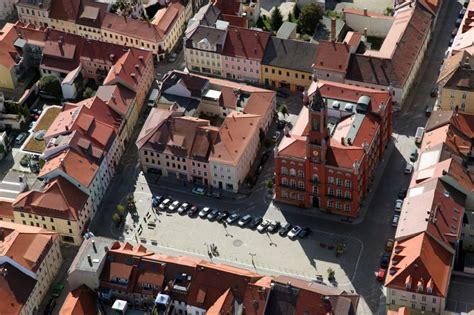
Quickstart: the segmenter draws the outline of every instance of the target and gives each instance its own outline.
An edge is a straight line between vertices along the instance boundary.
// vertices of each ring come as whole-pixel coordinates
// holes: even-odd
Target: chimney
[[[345,145],[345,138],[343,137],[341,137],[341,144],[344,145]]]
[[[333,41],[333,43],[336,39],[336,18],[332,17],[334,18],[331,18],[331,41]]]
[[[97,253],[97,249],[95,243],[95,242],[93,239],[91,242],[95,253]]]
[[[91,267],[93,266],[92,261],[92,259],[90,255],[87,255],[88,262]]]
[[[369,15],[368,14],[368,12],[367,8],[365,8],[363,9],[364,15],[365,16]]]

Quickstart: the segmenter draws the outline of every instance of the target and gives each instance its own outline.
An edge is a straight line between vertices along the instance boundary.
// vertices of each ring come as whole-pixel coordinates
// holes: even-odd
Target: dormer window
[[[411,284],[412,283],[408,282],[406,283],[405,284],[405,288],[407,289],[411,289]]]
[[[423,285],[422,284],[418,284],[417,288],[417,292],[418,292],[422,293],[423,291]]]
[[[432,294],[433,290],[433,288],[431,287],[427,287],[427,292],[428,294]]]

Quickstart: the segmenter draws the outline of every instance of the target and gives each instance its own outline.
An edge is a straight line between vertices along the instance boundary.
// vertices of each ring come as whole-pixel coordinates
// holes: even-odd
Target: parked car
[[[159,209],[164,210],[167,208],[168,208],[169,204],[171,204],[172,200],[168,198],[167,198],[159,205]]]
[[[24,141],[26,139],[27,135],[26,133],[20,133],[15,139],[15,144],[17,145],[21,145]]]
[[[393,250],[394,244],[394,240],[392,239],[388,239],[386,242],[385,246],[385,250],[388,252],[391,252]]]
[[[221,197],[221,194],[218,192],[209,192],[208,191],[207,196],[212,197],[218,199],[222,198]]]
[[[192,189],[192,193],[195,193],[193,194],[204,196],[206,193],[206,189],[201,187],[195,187]]]
[[[252,216],[248,214],[244,216],[237,222],[238,226],[243,227],[247,224],[252,220]]]
[[[433,107],[429,105],[428,104],[425,108],[425,115],[428,117],[430,117],[432,113],[433,109]]]
[[[236,221],[237,221],[240,216],[238,213],[232,213],[231,216],[230,214],[226,220],[226,223],[231,224],[232,224]]]
[[[418,158],[419,154],[417,150],[415,149],[410,155],[410,161],[415,162],[416,162],[416,161]]]
[[[32,130],[36,125],[37,122],[36,121],[32,121],[29,125],[29,131],[33,131]]]
[[[205,218],[212,209],[208,207],[205,207],[199,212],[198,216],[201,218]]]
[[[389,264],[390,259],[390,255],[388,253],[384,253],[381,258],[380,263],[380,267],[385,268],[387,268]]]
[[[438,94],[438,87],[434,86],[431,90],[430,92],[430,96],[432,97],[436,97]]]
[[[401,199],[397,199],[395,202],[395,206],[394,208],[395,212],[401,212],[401,211],[403,204],[403,200]]]
[[[294,226],[288,233],[288,237],[293,240],[295,239],[302,230],[303,228],[299,226]]]
[[[252,229],[256,229],[260,224],[263,220],[263,218],[261,217],[254,217],[252,221],[249,223],[249,227]]]
[[[407,189],[405,188],[401,188],[398,194],[398,198],[400,199],[404,199],[406,197],[407,193]]]
[[[305,228],[301,228],[303,229],[298,233],[298,237],[300,238],[304,238],[308,236],[311,232],[310,228],[306,227]]]
[[[279,229],[281,225],[280,226],[280,222],[276,221],[271,221],[267,229],[268,232],[272,233],[276,233]]]
[[[272,137],[272,141],[275,142],[277,142],[279,140],[281,133],[278,131],[276,131]]]
[[[199,208],[197,206],[193,206],[188,210],[187,214],[189,217],[193,217],[194,216],[199,212]]]
[[[30,169],[32,173],[38,173],[40,172],[40,168],[39,163],[38,161],[30,160],[29,165]]]
[[[219,211],[220,210],[214,209],[212,209],[207,215],[207,219],[211,221],[217,220],[216,219],[218,215]]]
[[[168,207],[167,212],[172,212],[176,211],[179,207],[180,206],[180,202],[178,201],[173,201]]]
[[[173,63],[171,62],[175,62],[177,58],[177,54],[176,53],[172,53],[168,59],[168,62]]]
[[[59,297],[61,293],[64,288],[64,284],[60,282],[56,282],[53,288],[52,296],[56,298]]]
[[[152,197],[152,207],[155,208],[159,206],[160,204],[164,199],[164,197],[156,195]]]
[[[458,16],[458,18],[462,18],[464,15],[466,11],[466,10],[467,9],[463,8],[459,11]]]
[[[410,174],[412,173],[414,168],[412,164],[408,163],[407,163],[405,168],[404,171],[405,174]]]
[[[187,213],[187,212],[191,207],[191,205],[189,203],[185,202],[183,203],[182,203],[180,207],[179,207],[177,211],[179,214],[183,214]]]
[[[400,220],[400,215],[396,214],[394,214],[392,218],[392,220],[391,224],[393,227],[397,227],[398,226],[399,218]]]
[[[265,232],[270,224],[270,221],[264,219],[257,228],[257,231],[261,233]]]
[[[385,278],[386,273],[386,269],[382,268],[379,268],[378,272],[377,273],[377,277],[376,277],[379,282],[383,282]]]
[[[292,229],[292,225],[289,223],[287,223],[281,227],[279,231],[279,235],[283,237],[287,235],[290,230]]]
[[[230,214],[226,211],[219,211],[219,212],[216,219],[219,222],[223,222],[229,215]]]

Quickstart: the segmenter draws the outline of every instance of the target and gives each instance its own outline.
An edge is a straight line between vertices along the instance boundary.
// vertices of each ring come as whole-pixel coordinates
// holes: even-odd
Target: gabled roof
[[[180,15],[184,10],[184,6],[178,1],[171,3],[165,8],[159,10],[154,17],[152,23],[155,24],[162,33],[165,34],[169,33],[172,29],[171,27]]]
[[[136,141],[136,144],[139,150],[144,146],[160,127],[164,123],[165,123],[172,113],[171,111],[161,109],[157,108],[152,108],[152,109],[145,122]]]
[[[153,24],[142,20],[138,20],[121,16],[114,13],[105,13],[101,27],[102,30],[123,34],[129,36],[133,38],[140,38],[149,41],[158,43],[164,41],[164,35],[162,30],[161,30]]]
[[[241,5],[241,1],[237,0],[215,0],[214,2],[214,6],[215,6],[223,13],[221,14],[235,15],[239,15],[240,13]]]
[[[83,209],[88,199],[88,195],[83,192],[78,188],[60,176],[58,176],[50,181],[44,188],[42,191],[31,190],[19,195],[13,204],[14,209],[18,211],[30,213],[42,216],[61,218],[67,220],[78,220]],[[80,166],[76,164],[77,172],[81,172],[82,170]]]
[[[17,263],[36,274],[46,254],[52,246],[52,242],[58,238],[58,234],[41,228],[12,223],[4,221],[0,221],[0,256],[6,256],[11,258]]]
[[[124,118],[128,117],[128,113],[134,100],[136,96],[135,92],[120,84],[114,85],[100,85],[96,93],[96,96],[106,103],[109,107],[119,114]]]
[[[16,25],[7,22],[1,30],[0,35],[0,65],[1,65],[8,69],[12,68],[16,63],[16,51],[14,45],[14,43],[17,38],[17,34],[14,27]]]
[[[449,124],[453,115],[453,111],[433,111],[432,115],[429,117],[427,122],[425,126],[425,132],[428,132],[432,130],[448,124]]]
[[[410,188],[407,198],[405,198],[402,208],[399,222],[395,236],[396,240],[402,240],[424,232],[428,233],[432,237],[449,250],[454,251],[453,245],[460,236],[462,220],[464,212],[464,206],[466,195],[458,191],[448,184],[438,178],[433,178]]]
[[[57,170],[65,173],[72,178],[79,184],[87,188],[89,188],[99,169],[99,165],[93,161],[71,149],[68,149],[47,161],[44,165],[39,174],[40,179],[46,177],[51,173]]]
[[[192,42],[197,43],[206,42],[213,46],[216,46],[217,52],[221,52],[224,46],[226,38],[226,30],[208,26],[199,25],[191,36],[186,42],[186,48],[197,49],[192,46]]]
[[[107,76],[104,80],[103,85],[111,85],[119,83],[124,85],[132,90],[137,90],[138,85],[142,80],[148,61],[152,57],[152,53],[148,51],[133,48],[129,48],[112,66]]]
[[[331,139],[329,149],[328,149],[326,158],[329,165],[335,165],[333,166],[349,169],[353,169],[355,163],[361,161],[364,154],[364,150],[360,147],[354,146],[347,146],[342,145],[333,139]]]
[[[317,44],[307,42],[288,39],[281,39],[271,36],[268,42],[262,62],[263,65],[271,66],[310,73],[312,73],[312,66],[314,63],[316,53],[318,48]]]
[[[445,85],[462,65],[462,63],[466,61],[466,58],[469,58],[469,64],[472,60],[474,63],[474,59],[470,58],[472,56],[466,51],[462,51],[456,53],[453,55],[448,56],[448,58],[444,60],[442,68],[440,73],[438,77],[437,83],[442,87]]]
[[[2,297],[0,300],[0,308],[4,314],[18,315],[22,313],[22,308],[27,302],[37,282],[37,280],[24,273],[15,266],[9,263],[2,263],[0,267],[3,271],[4,267],[7,271],[6,275],[0,277],[0,296]]]
[[[451,264],[454,255],[442,246],[427,233],[420,233],[407,239],[396,241],[393,250],[390,263],[385,282],[386,287],[405,291],[418,292],[418,287],[420,284],[423,288],[421,292],[427,295],[427,288],[431,287],[432,291],[431,295],[436,296],[446,297],[448,289]]]
[[[229,25],[227,35],[222,54],[226,56],[237,57],[241,58],[261,61],[264,55],[266,46],[270,36],[270,33],[266,32],[231,26]]]
[[[57,0],[52,1],[51,10],[49,14],[49,18],[58,20],[62,20],[70,22],[75,23],[80,13],[81,9],[82,1],[80,0],[63,0],[59,1]]]
[[[78,288],[68,293],[68,294],[60,310],[59,311],[59,315],[94,315],[98,313],[97,306],[97,294],[95,293],[86,286],[84,284]]]
[[[219,129],[219,133],[215,141],[214,148],[210,156],[210,160],[217,161],[233,165],[237,165],[239,162],[242,155],[246,150],[249,144],[251,139],[258,131],[261,115],[245,114],[234,111],[227,115]]]
[[[348,66],[351,54],[350,45],[346,43],[340,43],[329,41],[320,41],[316,54],[314,65],[316,69],[335,71],[339,72],[346,73]]]

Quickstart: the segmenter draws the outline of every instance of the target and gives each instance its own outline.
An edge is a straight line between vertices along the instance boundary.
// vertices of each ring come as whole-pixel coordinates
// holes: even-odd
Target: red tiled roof
[[[237,0],[214,0],[213,2],[216,7],[222,12],[222,14],[234,15],[238,15],[240,13],[241,1]]]
[[[248,20],[244,17],[238,16],[236,15],[222,14],[222,19],[227,22],[229,22],[229,24],[236,27],[240,27],[247,28],[248,24]]]
[[[165,8],[158,11],[156,15],[155,14],[156,23],[157,27],[164,33],[162,34],[166,34],[171,30],[171,26],[172,26],[179,16],[184,10],[184,9],[183,5],[179,2],[173,2]],[[159,14],[158,12],[162,11],[163,9],[163,14],[160,14],[160,16],[156,16]]]
[[[225,43],[224,45],[223,54],[227,56],[236,57],[261,61],[263,58],[268,40],[270,36],[270,33],[266,32],[231,26],[229,26]]]
[[[345,73],[347,70],[351,54],[350,50],[350,46],[346,43],[340,43],[329,41],[320,41],[318,48],[316,52],[316,57],[314,66],[318,69],[322,69],[327,70],[341,72]]]
[[[15,315],[22,314],[22,308],[27,301],[35,286],[38,281],[24,273],[15,266],[8,263],[2,263],[0,268],[6,268],[8,271],[6,276],[0,277],[0,309],[2,314]]]
[[[79,15],[81,8],[81,0],[53,0],[52,3],[51,10],[49,14],[49,18],[59,20],[69,21],[70,22],[75,23]]]
[[[329,148],[326,159],[328,164],[343,168],[349,169],[353,168],[355,162],[361,161],[364,154],[363,148],[359,147],[349,146],[345,146],[331,139]]]
[[[16,55],[16,50],[13,44],[17,38],[17,34],[14,28],[14,24],[6,23],[0,33],[0,65],[1,65],[8,69],[12,68],[16,63],[15,57]]]
[[[14,210],[49,217],[56,217],[68,220],[78,220],[80,213],[83,209],[88,199],[88,196],[78,188],[62,177],[58,176],[51,181],[42,191],[36,191],[32,190],[18,195],[13,204]],[[75,172],[79,173],[84,170],[79,165],[75,165],[76,169]]]
[[[410,238],[395,242],[395,244],[385,282],[385,286],[389,288],[399,289],[404,291],[417,292],[417,287],[418,283],[423,284],[423,291],[426,295],[428,285],[432,285],[432,295],[446,297],[448,289],[450,272],[453,255],[426,233],[421,233]],[[411,288],[406,288],[406,283],[410,284]]]
[[[14,219],[12,204],[12,202],[8,201],[0,201],[0,217]]]
[[[45,177],[52,172],[58,169],[65,173],[83,186],[88,188],[91,184],[97,173],[99,168],[98,164],[73,150],[69,149],[69,150],[64,151],[46,162],[40,172],[39,177]]]
[[[87,287],[83,285],[71,292],[69,292],[60,310],[59,311],[59,315],[97,315],[97,295]]]
[[[111,85],[120,83],[126,86],[130,89],[136,91],[143,75],[145,71],[148,60],[152,57],[152,53],[148,51],[131,48],[117,60],[111,68],[107,76],[104,80],[103,85]]]
[[[115,33],[119,33],[135,38],[140,38],[149,41],[158,43],[164,41],[164,36],[163,32],[157,27],[151,23],[145,22],[145,21],[128,18],[112,13],[106,13],[103,20],[101,28],[103,30],[110,31]]]

